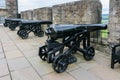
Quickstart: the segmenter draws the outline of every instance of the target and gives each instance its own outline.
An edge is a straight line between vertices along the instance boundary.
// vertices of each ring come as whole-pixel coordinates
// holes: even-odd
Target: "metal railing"
[[[99,30],[101,31],[96,31],[91,33],[91,42],[94,43],[98,44],[103,45],[107,44],[108,34],[108,30]]]

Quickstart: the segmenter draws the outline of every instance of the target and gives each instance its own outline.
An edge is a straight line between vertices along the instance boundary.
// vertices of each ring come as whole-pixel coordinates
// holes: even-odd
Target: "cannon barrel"
[[[17,21],[15,22],[19,21],[18,22],[24,19],[16,18],[7,18],[4,20],[9,21]]]
[[[81,32],[85,33],[83,32],[90,32],[94,31],[107,29],[107,24],[68,24],[70,25],[65,24],[67,25],[51,25],[45,32],[47,36],[51,36],[50,37],[55,39],[56,38],[61,38],[74,35],[77,33]]]
[[[24,24],[52,24],[52,21],[48,21],[36,20],[21,20],[21,22],[19,23]]]

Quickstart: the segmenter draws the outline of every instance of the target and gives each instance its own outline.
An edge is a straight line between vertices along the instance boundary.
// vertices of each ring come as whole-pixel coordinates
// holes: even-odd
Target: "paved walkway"
[[[97,51],[96,50],[96,54],[93,60],[89,61],[86,61],[84,60],[82,55],[80,55],[76,54],[78,60],[77,62],[70,65],[68,67],[66,72],[62,73],[59,74],[53,71],[51,64],[49,64],[41,60],[38,55],[38,50],[39,46],[43,45],[46,39],[46,37],[40,37],[42,38],[33,35],[32,33],[30,34],[28,39],[24,40],[17,36],[16,32],[18,31],[11,31],[9,30],[11,29],[0,26],[0,80],[120,80],[120,65],[118,64],[117,63],[114,70],[110,68],[110,55]]]

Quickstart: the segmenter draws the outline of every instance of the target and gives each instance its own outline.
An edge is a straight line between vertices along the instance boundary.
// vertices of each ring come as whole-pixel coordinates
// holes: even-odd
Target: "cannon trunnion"
[[[68,65],[73,63],[77,61],[77,59],[74,55],[77,51],[82,53],[85,60],[89,61],[90,60],[94,57],[95,53],[94,47],[90,46],[90,32],[98,30],[102,30],[107,28],[107,25],[105,24],[79,24],[73,25],[75,24],[70,24],[68,25],[52,25],[46,29],[46,31],[45,32],[48,37],[48,38],[45,43],[45,45],[40,47],[39,50],[39,54],[40,58],[44,61],[47,61],[48,63],[52,63],[52,66],[54,70],[58,73],[64,72],[67,69]]]

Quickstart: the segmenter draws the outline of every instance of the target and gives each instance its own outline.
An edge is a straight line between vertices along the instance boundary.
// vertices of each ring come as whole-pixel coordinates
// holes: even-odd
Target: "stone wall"
[[[109,31],[109,35],[108,42],[111,43],[120,43],[120,0],[110,0],[110,8],[109,21],[109,28],[108,26]]]
[[[14,17],[12,18],[17,17],[18,11],[18,5],[17,0],[6,0],[7,7],[7,11],[8,15],[7,13],[8,17]]]
[[[35,9],[33,11],[33,20],[47,20],[52,21],[52,8],[50,7],[43,7],[45,8],[41,8]]]
[[[21,14],[21,18],[24,19],[32,20],[33,18],[33,11],[32,10],[28,10],[26,11],[22,11]]]
[[[7,13],[5,9],[0,9],[0,15],[5,16],[7,16]]]
[[[5,4],[1,4],[4,6],[2,7],[0,7],[0,24],[4,23],[4,19],[7,18],[17,18],[18,16],[18,5],[17,0],[5,0]]]
[[[1,8],[0,11],[0,16],[10,17],[15,18],[13,17],[17,17],[18,11],[18,5],[17,0],[6,0],[6,7],[5,8]]]
[[[95,23],[99,23],[101,22],[101,18],[102,6],[100,1],[98,0],[79,0],[81,1],[72,2],[59,5],[57,5],[53,6],[52,10],[53,14],[53,22],[56,24],[84,24]]]

